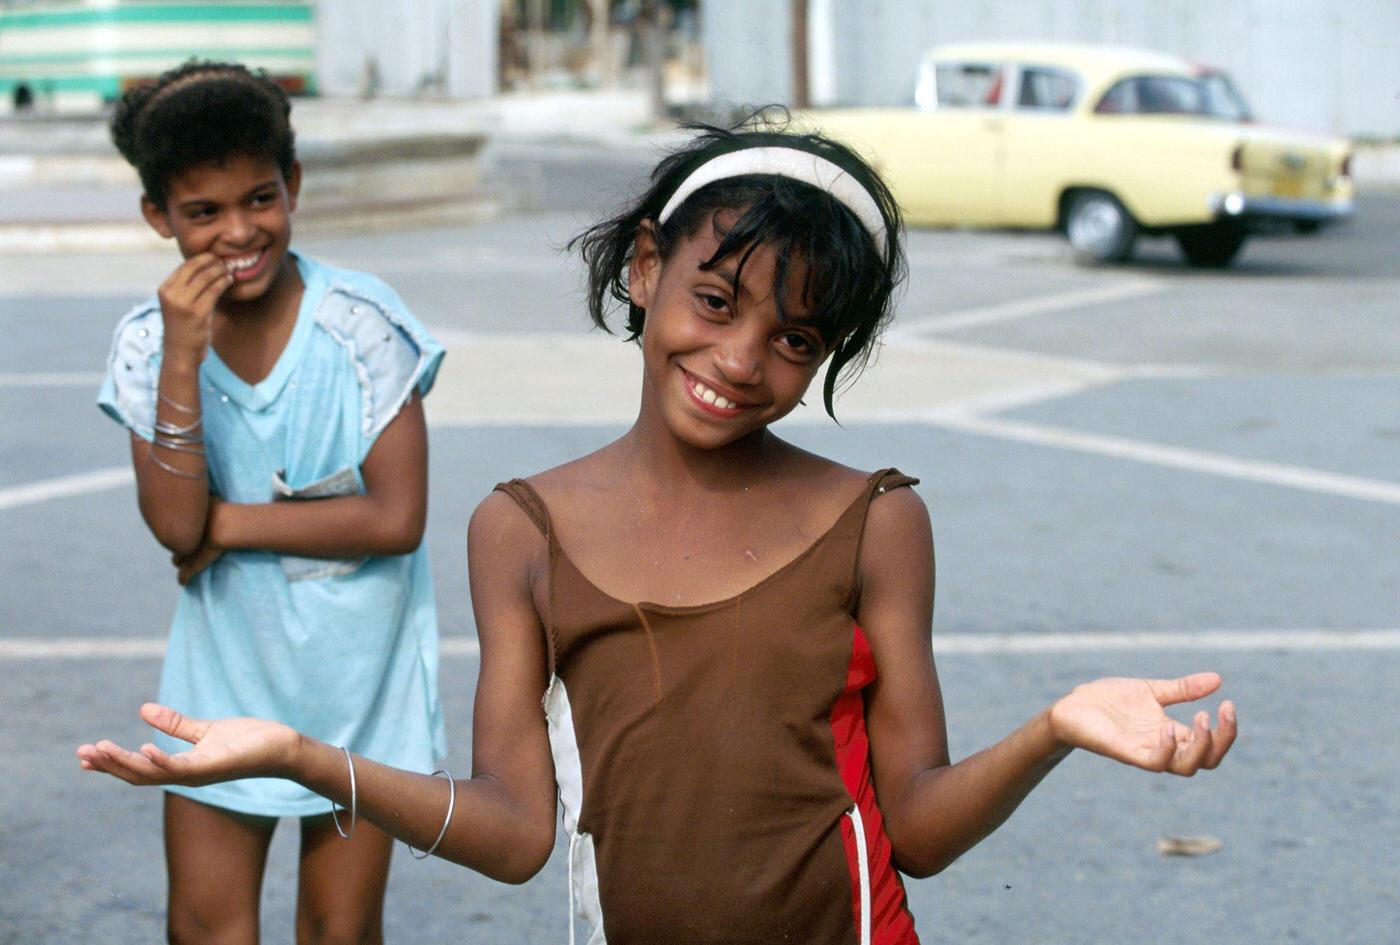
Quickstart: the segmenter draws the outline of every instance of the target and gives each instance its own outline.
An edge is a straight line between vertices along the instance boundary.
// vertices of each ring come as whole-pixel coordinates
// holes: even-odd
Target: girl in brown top
[[[1235,737],[1234,707],[1223,702],[1216,730],[1203,710],[1189,725],[1169,720],[1162,706],[1202,698],[1220,685],[1210,672],[1172,680],[1103,679],[1076,688],[994,746],[951,765],[930,638],[934,568],[928,515],[909,478],[891,470],[862,474],[782,442],[768,427],[795,407],[828,361],[823,397],[829,413],[835,384],[864,364],[904,270],[897,207],[876,174],[848,149],[816,136],[706,129],[655,169],[652,188],[627,212],[592,228],[576,241],[591,270],[590,314],[603,328],[610,299],[627,306],[626,329],[644,353],[643,391],[636,424],[618,441],[562,467],[505,484],[481,503],[470,524],[470,573],[481,651],[470,779],[425,777],[360,759],[273,722],[248,719],[194,720],[155,704],[141,709],[146,722],[195,744],[174,756],[148,745],[133,753],[106,741],[78,749],[81,765],[136,783],[201,783],[255,775],[292,778],[401,838],[506,882],[524,882],[542,868],[554,845],[556,797],[565,809],[571,896],[595,943],[916,943],[898,873],[931,876],[992,832],[1071,748],[1080,747],[1138,767],[1184,775],[1217,766]]]

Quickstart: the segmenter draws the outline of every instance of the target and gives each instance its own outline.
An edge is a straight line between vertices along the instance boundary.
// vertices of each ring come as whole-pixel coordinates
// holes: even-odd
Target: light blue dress
[[[422,545],[412,554],[349,560],[308,559],[257,551],[227,552],[183,589],[173,619],[158,700],[199,718],[249,716],[280,720],[307,734],[386,764],[429,773],[447,750],[438,693],[437,617],[426,549]],[[269,376],[254,386],[241,381],[210,348],[199,373],[211,492],[233,503],[261,503],[364,491],[360,469],[377,437],[414,393],[428,394],[444,352],[387,285],[371,275],[342,270],[296,256],[305,291],[292,335]],[[120,321],[98,403],[110,416],[143,438],[152,439],[161,355],[162,318],[155,298],[138,306]],[[259,815],[302,816],[327,813],[330,803],[289,780],[249,779],[215,786],[168,789],[213,806]],[[160,734],[156,742],[167,751],[184,750],[188,745]]]

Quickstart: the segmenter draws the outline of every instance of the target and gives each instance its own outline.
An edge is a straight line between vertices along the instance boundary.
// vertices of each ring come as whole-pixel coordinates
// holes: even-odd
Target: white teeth
[[[693,382],[692,389],[695,395],[707,403],[714,405],[723,409],[736,409],[740,405],[720,395],[698,382]]]
[[[244,270],[254,265],[260,257],[260,252],[251,256],[238,259],[230,259],[226,260],[226,264],[229,270],[234,272]]]

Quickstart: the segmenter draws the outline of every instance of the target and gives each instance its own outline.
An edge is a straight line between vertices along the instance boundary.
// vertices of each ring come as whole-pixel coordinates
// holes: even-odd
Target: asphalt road
[[[1186,271],[1169,243],[1145,244],[1135,266],[1079,269],[1053,236],[917,232],[909,240],[913,277],[882,358],[838,406],[842,427],[808,413],[783,427],[798,442],[864,468],[895,465],[917,476],[934,518],[940,577],[934,632],[956,757],[989,744],[1078,681],[1104,674],[1167,674],[1215,667],[1240,707],[1242,739],[1224,768],[1188,782],[1134,772],[1093,757],[1070,757],[1002,830],[937,878],[908,884],[919,927],[929,943],[1392,942],[1400,901],[1395,682],[1400,674],[1400,268],[1400,198],[1363,197],[1352,225],[1317,237],[1257,240],[1228,273]],[[0,258],[0,407],[6,420],[0,469],[0,945],[92,941],[123,945],[160,940],[164,889],[157,796],[78,772],[71,749],[91,737],[145,738],[133,712],[155,690],[159,644],[176,596],[172,570],[140,521],[124,468],[125,438],[92,404],[113,322],[175,263],[169,256],[143,255]],[[520,214],[469,228],[317,238],[304,251],[383,275],[452,349],[429,408],[433,425],[430,541],[447,650],[442,676],[454,771],[469,768],[473,630],[463,562],[466,516],[494,482],[554,464],[614,437],[627,423],[628,350],[584,329],[577,266],[556,248],[636,181],[637,157],[505,148],[490,179],[517,191]],[[566,937],[563,856],[524,887],[504,887],[442,862],[397,857],[386,919],[390,942],[556,943]],[[267,942],[289,940],[296,831],[288,824],[273,847],[263,919]],[[1162,857],[1155,844],[1162,835],[1219,837],[1222,850],[1200,858]]]

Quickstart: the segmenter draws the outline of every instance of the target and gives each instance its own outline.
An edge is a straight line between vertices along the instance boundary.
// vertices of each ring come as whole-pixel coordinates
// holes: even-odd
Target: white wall
[[[495,93],[499,0],[322,0],[317,4],[318,78],[322,95],[356,95],[362,90],[367,59],[376,60],[379,76],[379,94],[393,96],[423,94],[426,84],[455,99],[487,96]]]
[[[828,10],[835,51],[831,73],[819,77],[834,90],[834,101],[852,104],[899,104],[910,99],[917,62],[925,49],[938,43],[978,39],[1047,39],[1115,43],[1164,50],[1231,71],[1261,121],[1343,134],[1400,135],[1400,0],[1038,0],[808,0],[813,15]],[[703,0],[702,14],[711,85],[716,99],[748,101],[785,100],[789,90],[787,21],[789,0]]]

